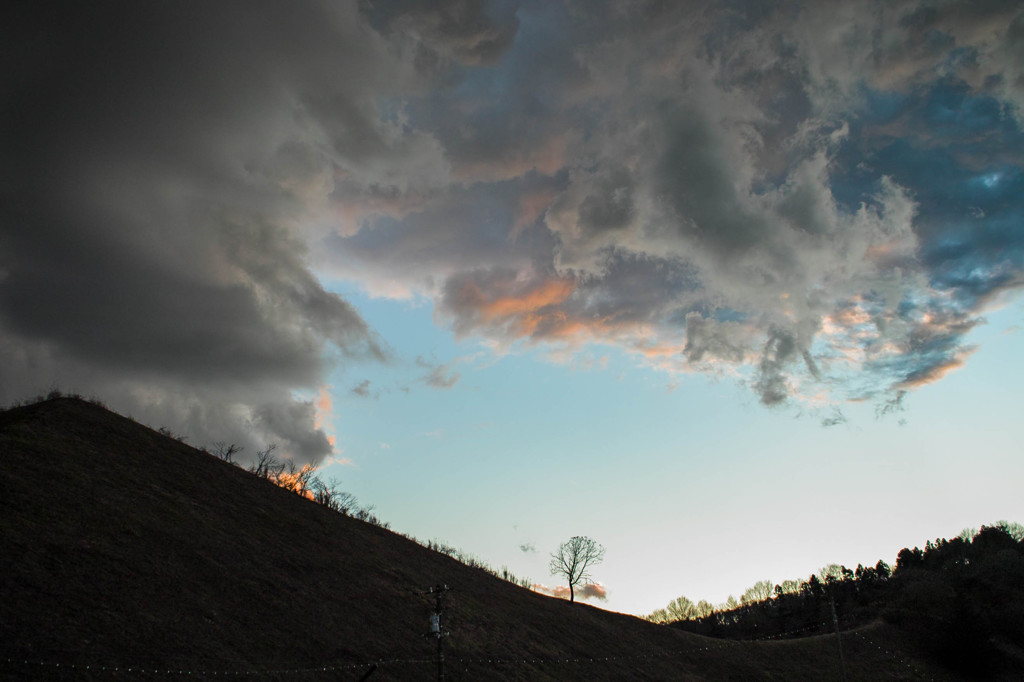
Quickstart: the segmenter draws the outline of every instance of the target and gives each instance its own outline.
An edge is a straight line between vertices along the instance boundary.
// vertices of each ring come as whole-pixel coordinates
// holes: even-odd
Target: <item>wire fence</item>
[[[850,634],[860,639],[870,646],[875,648],[881,653],[916,675],[919,678],[923,679],[927,676],[918,667],[898,654],[879,644],[860,632],[855,631]]]
[[[435,659],[391,659],[362,663],[326,665],[322,666],[270,669],[228,670],[221,669],[181,668],[168,668],[157,666],[124,666],[66,663],[15,658],[7,658],[6,662],[9,667],[25,670],[48,669],[54,671],[62,670],[85,673],[108,673],[112,675],[132,674],[168,676],[216,677],[222,678],[247,676],[254,677],[267,676],[306,675],[361,670],[365,671],[371,668],[409,664],[436,664]]]
[[[356,663],[335,663],[317,666],[265,669],[259,668],[230,670],[221,668],[106,665],[71,663],[52,660],[35,660],[18,657],[6,657],[6,667],[30,675],[32,670],[66,671],[96,675],[138,675],[168,677],[174,676],[199,678],[282,677],[293,675],[315,676],[357,671],[369,672],[371,668],[380,668],[408,665],[437,665],[437,658],[395,658]],[[449,655],[445,659],[449,665],[467,670],[471,667],[549,666],[620,663],[638,664],[644,661],[690,656],[732,648],[742,648],[801,633],[828,624],[820,623],[785,632],[749,640],[721,640],[701,646],[620,656],[574,656],[556,657],[504,656],[461,658]],[[879,644],[861,631],[848,631],[841,634],[843,638],[855,637],[911,674],[914,679],[931,679],[918,666],[893,650]]]

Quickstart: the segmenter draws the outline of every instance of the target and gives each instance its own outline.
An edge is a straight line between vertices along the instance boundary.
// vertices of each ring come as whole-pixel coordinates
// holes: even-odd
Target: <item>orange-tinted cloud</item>
[[[320,388],[318,396],[315,402],[315,407],[314,428],[319,429],[323,429],[333,410],[333,403],[326,386]],[[336,440],[333,434],[327,433],[327,440],[333,450]]]
[[[581,599],[589,599],[591,598],[603,600],[607,600],[607,591],[605,587],[598,583],[593,583],[575,587],[575,597]],[[565,599],[570,599],[570,590],[569,586],[561,586],[551,587],[538,583],[532,584],[532,589],[537,592],[558,598]]]
[[[474,318],[477,326],[499,329],[512,338],[533,337],[562,337],[574,334],[584,327],[579,322],[571,319],[560,307],[577,290],[575,280],[564,278],[551,278],[535,282],[520,282],[510,278],[481,282],[473,278],[468,278],[459,284],[456,296],[461,315]]]
[[[638,345],[634,350],[645,357],[651,359],[655,359],[667,357],[675,357],[683,355],[685,348],[685,344],[661,343],[655,343],[646,345]]]
[[[575,289],[575,284],[571,280],[561,279],[553,279],[543,283],[539,286],[516,295],[502,296],[484,303],[481,308],[484,319],[489,321],[495,318],[527,314],[532,314],[546,307],[562,303],[570,296]]]
[[[333,409],[333,405],[332,400],[327,390],[327,387],[321,387],[315,404],[316,410],[314,422],[314,428],[323,428],[325,420],[331,413]]]
[[[929,384],[937,382],[951,372],[963,366],[969,356],[974,353],[977,347],[971,346],[962,349],[946,361],[923,369],[912,374],[892,387],[899,390],[914,389]]]
[[[593,583],[591,584],[586,584],[577,589],[577,592],[581,598],[591,598],[603,600],[607,600],[607,591],[605,587],[598,583]]]

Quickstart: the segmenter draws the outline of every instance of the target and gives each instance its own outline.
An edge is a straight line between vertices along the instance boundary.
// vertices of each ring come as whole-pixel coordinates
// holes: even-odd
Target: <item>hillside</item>
[[[542,596],[459,563],[396,534],[317,505],[205,453],[86,401],[62,398],[0,412],[0,679],[97,679],[126,678],[168,677],[167,671],[212,678],[246,673],[259,679],[351,679],[394,680],[436,679],[435,641],[425,637],[434,600],[418,592],[436,583],[448,584],[444,619],[447,679],[591,680],[596,679],[843,679],[834,635],[784,641],[742,642],[714,640],[632,617]],[[847,679],[956,679],[921,658],[891,627],[877,623],[843,635]]]

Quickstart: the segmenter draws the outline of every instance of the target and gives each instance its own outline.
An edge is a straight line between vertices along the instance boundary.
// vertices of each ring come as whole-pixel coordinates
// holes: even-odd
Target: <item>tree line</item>
[[[873,566],[858,565],[855,570],[834,563],[801,581],[789,580],[775,585],[763,580],[746,591],[738,602],[734,597],[717,606],[681,597],[651,614],[647,619],[703,635],[741,639],[799,637],[855,627],[881,618],[900,627],[945,665],[981,679],[996,674],[1001,666],[1010,665],[1008,652],[1024,648],[1024,526],[1003,521],[977,530],[967,529],[955,538],[928,541],[923,548],[901,549],[894,568],[880,560]]]

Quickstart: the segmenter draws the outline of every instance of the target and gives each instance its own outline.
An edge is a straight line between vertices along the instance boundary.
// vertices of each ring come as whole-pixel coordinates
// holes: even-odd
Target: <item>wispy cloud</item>
[[[439,363],[437,364],[432,363],[420,356],[416,360],[417,365],[430,371],[421,377],[421,381],[428,386],[438,389],[449,389],[454,387],[461,378],[461,374],[457,371],[451,369],[450,364]]]
[[[824,427],[831,427],[846,423],[847,419],[844,413],[838,407],[833,407],[830,414],[822,419],[820,424]]]
[[[351,388],[350,393],[362,398],[370,398],[374,399],[378,397],[380,393],[371,390],[371,381],[367,378]]]

